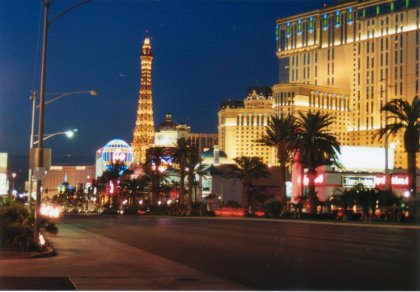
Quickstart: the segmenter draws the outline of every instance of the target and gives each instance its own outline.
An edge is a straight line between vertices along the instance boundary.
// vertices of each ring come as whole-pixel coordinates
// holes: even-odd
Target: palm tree
[[[413,100],[411,105],[408,101],[401,99],[394,99],[390,101],[382,107],[381,112],[387,112],[391,114],[387,118],[387,122],[385,126],[379,130],[379,140],[385,135],[389,136],[392,134],[394,135],[402,131],[404,136],[404,147],[407,154],[408,171],[410,178],[410,190],[411,198],[414,199],[416,195],[416,153],[419,152],[420,125],[419,121],[420,117],[420,99],[416,96]]]
[[[294,148],[297,152],[299,161],[303,167],[308,169],[309,189],[308,196],[311,209],[311,213],[316,213],[316,207],[317,197],[315,189],[315,179],[317,175],[317,167],[324,165],[334,165],[339,166],[337,157],[337,153],[340,153],[340,146],[335,136],[331,135],[327,129],[330,125],[334,123],[334,118],[327,114],[323,114],[318,110],[315,114],[310,111],[306,115],[301,112],[298,113],[297,124],[298,128],[295,136]]]
[[[152,147],[147,150],[146,157],[146,162],[144,168],[146,178],[150,184],[150,195],[151,193],[150,199],[151,203],[156,203],[160,192],[161,182],[165,179],[166,175],[166,171],[162,170],[161,166],[163,165],[162,161],[168,156],[169,152],[168,148],[164,147],[156,146],[157,147]]]
[[[120,182],[122,177],[124,177],[128,176],[131,172],[124,163],[118,160],[109,165],[105,171],[103,172],[102,176],[98,178],[98,183],[105,187],[111,182],[117,188],[116,195],[113,196],[113,204],[119,208],[121,202],[120,198],[119,185]]]
[[[275,147],[277,152],[277,159],[279,163],[280,167],[280,189],[281,201],[285,207],[287,203],[286,188],[286,179],[287,165],[291,161],[293,153],[293,137],[295,133],[296,129],[296,120],[294,116],[290,114],[284,117],[271,116],[266,129],[266,134],[262,136],[258,142],[262,143],[268,146]]]
[[[175,161],[179,167],[179,178],[180,176],[179,193],[180,205],[182,206],[184,203],[185,181],[186,174],[185,170],[186,166],[187,154],[189,149],[188,142],[185,138],[181,138],[177,140],[176,148],[175,146],[173,157],[174,155]]]
[[[167,175],[166,171],[162,171],[162,170],[155,166],[150,164],[146,164],[144,168],[144,174],[145,172],[144,178],[147,183],[150,187],[150,203],[155,204],[158,200],[161,189],[161,185],[165,180],[167,176]]]
[[[200,155],[195,147],[191,147],[187,148],[185,164],[187,171],[186,170],[188,188],[187,205],[187,215],[191,215],[192,211],[192,198],[193,186],[195,178],[195,174],[197,165],[199,165],[202,160],[201,156]]]
[[[226,177],[235,178],[241,180],[243,185],[242,196],[242,204],[243,208],[247,209],[249,204],[249,189],[252,184],[253,179],[265,178],[271,175],[266,166],[259,157],[251,157],[242,156],[233,159],[237,164],[227,173]]]

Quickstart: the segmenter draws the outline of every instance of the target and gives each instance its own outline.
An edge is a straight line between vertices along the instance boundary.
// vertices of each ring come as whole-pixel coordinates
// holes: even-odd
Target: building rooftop
[[[167,113],[166,112],[165,121],[157,126],[157,131],[166,131],[171,130],[175,131],[178,124],[172,121],[172,117],[171,113]]]

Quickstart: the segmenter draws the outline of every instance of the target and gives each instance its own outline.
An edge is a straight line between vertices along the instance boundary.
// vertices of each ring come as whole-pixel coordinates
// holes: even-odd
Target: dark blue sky
[[[259,85],[272,85],[278,81],[278,63],[275,53],[275,19],[320,8],[324,2],[330,3],[335,1],[302,0],[244,1],[186,1],[94,0],[64,16],[50,26],[48,38],[47,81],[47,98],[59,93],[77,90],[97,90],[99,96],[77,95],[67,97],[46,106],[45,133],[52,133],[76,127],[80,131],[74,139],[68,140],[62,135],[46,141],[45,146],[53,148],[53,163],[93,163],[96,150],[112,139],[118,137],[130,142],[136,116],[140,76],[139,61],[140,48],[145,36],[145,30],[149,31],[154,55],[153,68],[153,91],[155,124],[162,123],[165,112],[172,112],[175,121],[188,123],[194,132],[208,132],[217,133],[217,114],[219,101],[229,98],[244,98],[248,87]],[[12,156],[28,155],[31,112],[30,93],[32,89],[39,89],[41,50],[41,0],[0,0],[0,152],[8,152]],[[53,0],[49,16],[53,16],[78,1],[62,0]]]

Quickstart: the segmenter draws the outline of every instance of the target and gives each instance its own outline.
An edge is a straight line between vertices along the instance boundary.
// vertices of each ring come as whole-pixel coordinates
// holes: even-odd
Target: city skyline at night
[[[300,1],[302,5],[297,7],[287,6],[287,1],[229,1],[207,2],[181,1],[177,2],[127,1],[92,1],[60,19],[50,27],[47,57],[47,99],[63,92],[94,89],[98,92],[97,96],[70,96],[46,107],[46,132],[54,132],[74,128],[80,129],[72,141],[59,136],[48,141],[45,146],[53,148],[53,161],[68,163],[93,162],[95,150],[114,137],[130,140],[137,110],[139,76],[139,54],[145,31],[149,31],[155,54],[153,78],[154,105],[155,119],[159,119],[166,112],[171,111],[178,121],[188,123],[194,132],[217,133],[217,108],[222,99],[243,97],[247,88],[256,85],[272,85],[278,82],[278,63],[275,53],[275,23],[276,19],[308,10],[322,8],[324,1]],[[40,69],[41,3],[30,1],[17,5],[9,1],[1,1],[0,6],[2,25],[0,35],[3,44],[0,55],[1,74],[0,111],[0,151],[9,153],[13,156],[27,156],[30,127],[31,104],[28,98],[32,90],[38,90]],[[52,17],[63,10],[69,3],[53,2],[51,8]]]

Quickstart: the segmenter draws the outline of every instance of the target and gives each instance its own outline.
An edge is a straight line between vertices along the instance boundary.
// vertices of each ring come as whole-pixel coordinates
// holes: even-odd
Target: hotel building
[[[59,166],[55,165],[50,167],[46,174],[45,178],[43,182],[43,198],[48,197],[46,198],[52,199],[54,195],[59,194],[59,187],[65,182],[74,187],[78,190],[83,190],[87,184],[90,184],[92,179],[95,178],[95,165],[81,166]]]
[[[273,109],[273,102],[271,88],[264,87],[251,89],[244,101],[230,100],[223,102],[218,113],[218,124],[219,146],[221,150],[225,152],[230,159],[242,156],[256,156],[261,157],[264,163],[272,165],[277,164],[274,148],[263,145],[256,142],[261,136],[265,134],[269,118],[274,114]]]
[[[273,86],[274,107],[276,114],[286,114],[300,107],[313,110],[329,111],[336,117],[337,125],[332,131],[338,136],[340,142],[345,145],[362,146],[383,146],[385,142],[374,139],[374,134],[385,125],[385,114],[380,112],[381,107],[388,101],[395,98],[402,98],[410,102],[419,94],[419,41],[420,0],[381,0],[347,1],[341,0],[336,5],[278,20],[276,27],[277,55],[280,61],[280,79],[288,83]],[[402,135],[390,139],[389,143],[396,142],[394,168],[408,168]]]

